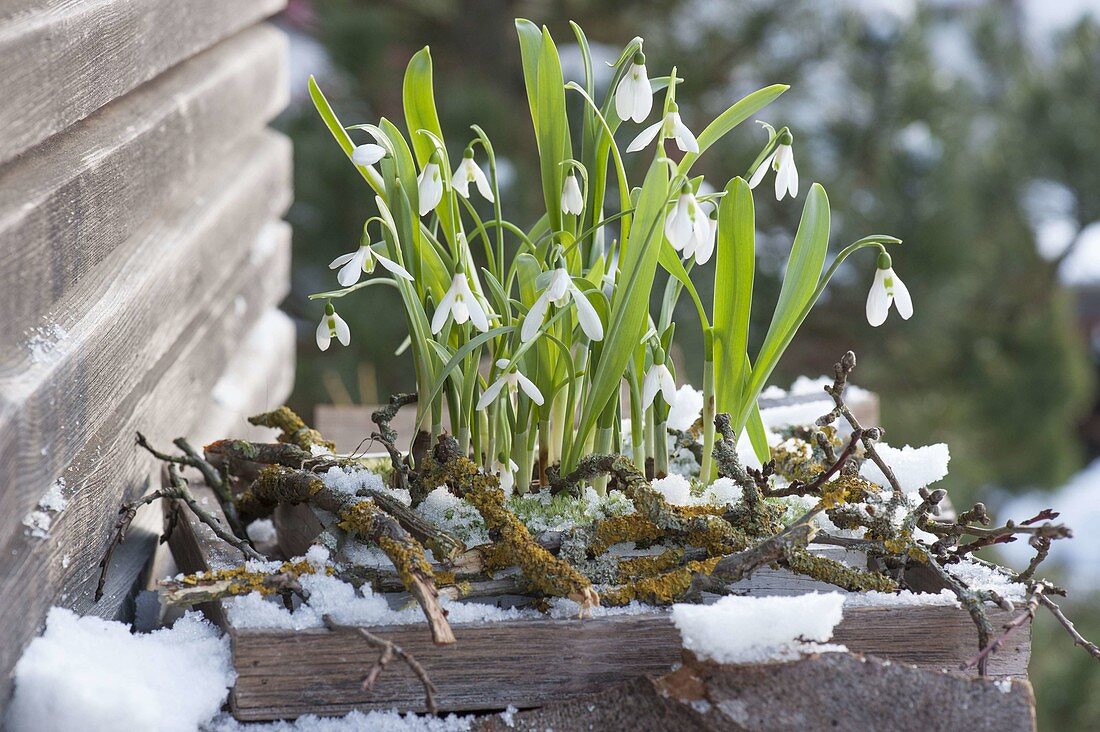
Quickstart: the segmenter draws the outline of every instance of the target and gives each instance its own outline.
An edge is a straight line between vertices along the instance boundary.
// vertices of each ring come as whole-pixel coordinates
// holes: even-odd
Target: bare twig
[[[379,650],[380,654],[363,679],[362,686],[364,691],[370,691],[378,677],[395,658],[399,658],[408,666],[421,682],[425,693],[425,705],[429,713],[434,714],[438,712],[435,696],[437,690],[426,671],[413,655],[405,651],[396,644],[372,633],[365,628],[358,626],[344,626],[336,623],[328,614],[322,619],[330,630],[345,628],[354,629],[371,647]]]
[[[104,554],[99,563],[100,573],[93,601],[98,602],[102,597],[106,582],[109,566],[116,547],[124,542],[126,533],[135,517],[138,509],[163,498],[171,499],[176,497],[174,490],[167,488],[162,488],[131,502],[123,503],[119,510],[119,518],[115,525],[115,536],[109,543]]]
[[[1060,607],[1044,593],[1040,597],[1041,604],[1049,610],[1056,619],[1069,634],[1073,638],[1075,645],[1081,646],[1091,655],[1098,660],[1100,660],[1100,647],[1084,638],[1077,630],[1073,622],[1066,617]]]

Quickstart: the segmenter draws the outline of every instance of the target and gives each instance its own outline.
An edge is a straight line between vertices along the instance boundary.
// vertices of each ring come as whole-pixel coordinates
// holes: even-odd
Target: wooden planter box
[[[370,628],[372,632],[392,640],[417,657],[438,688],[437,702],[442,711],[504,710],[509,704],[522,709],[588,694],[640,675],[666,673],[681,657],[681,638],[665,612],[578,619],[540,619],[453,626],[457,644],[435,647],[424,624]],[[230,635],[237,680],[230,696],[231,711],[240,720],[273,720],[309,714],[338,715],[354,710],[387,709],[425,712],[423,690],[418,680],[402,665],[394,663],[379,678],[371,694],[365,693],[359,684],[376,654],[353,630],[238,629],[229,625],[221,602],[201,608]],[[957,669],[976,652],[976,632],[965,610],[946,606],[867,606],[847,608],[833,640],[851,650],[929,669]],[[209,529],[190,518],[179,523],[169,543],[181,571],[189,572],[240,564],[240,554],[218,541]],[[837,589],[783,570],[762,569],[736,587],[746,595],[796,594]],[[1026,677],[1030,650],[1030,630],[1016,632],[990,660],[989,672],[992,677]],[[211,492],[195,486],[209,510],[218,506]],[[1009,615],[990,607],[990,619],[997,628]]]

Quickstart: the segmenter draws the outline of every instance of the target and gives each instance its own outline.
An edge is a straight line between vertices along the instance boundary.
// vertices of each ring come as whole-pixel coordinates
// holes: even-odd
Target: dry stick
[[[1074,640],[1075,645],[1081,646],[1092,656],[1100,661],[1100,647],[1084,638],[1077,630],[1073,622],[1066,617],[1059,606],[1047,596],[1044,594],[1040,596],[1040,601],[1053,615]]]
[[[409,469],[401,453],[396,447],[397,433],[390,424],[395,417],[400,408],[406,405],[416,403],[418,399],[417,392],[395,394],[390,396],[387,406],[372,412],[371,419],[378,427],[378,431],[371,434],[371,438],[381,442],[389,455],[395,476],[394,487],[400,489],[410,489],[408,475]],[[418,504],[423,496],[414,496],[413,505]]]
[[[1003,631],[975,656],[960,666],[961,671],[974,667],[998,650],[1012,633],[1025,624],[1034,620],[1036,609],[1040,602],[1045,588],[1043,584],[1038,584],[1032,594],[1027,603],[1025,611],[1005,624]]]
[[[429,713],[436,714],[438,709],[435,699],[436,688],[422,665],[409,653],[396,644],[372,633],[361,626],[345,626],[337,624],[329,614],[322,617],[329,630],[349,628],[354,630],[371,646],[382,651],[362,681],[363,691],[370,691],[381,672],[397,657],[406,663],[423,685],[425,693],[425,704]]]
[[[847,385],[847,379],[856,366],[856,355],[851,351],[847,351],[839,362],[834,365],[834,383],[823,388],[833,399],[835,406],[831,413],[817,420],[818,426],[823,426],[835,420],[837,416],[843,416],[855,432],[859,434],[865,451],[886,477],[894,492],[895,498],[904,496],[904,492],[890,467],[881,457],[875,448],[874,443],[883,436],[883,431],[879,428],[864,429],[858,420],[845,403],[843,393]]]
[[[174,463],[168,463],[168,469],[169,479],[172,487],[176,493],[175,497],[185,502],[194,515],[203,523],[209,527],[216,536],[240,551],[248,558],[265,562],[265,557],[255,550],[249,542],[238,537],[222,525],[217,518],[203,509],[188,488],[186,481],[179,473]]]
[[[772,498],[812,494],[819,490],[828,480],[840,470],[849,458],[853,455],[861,437],[862,430],[857,428],[853,432],[848,444],[839,457],[834,456],[832,465],[811,482],[807,484],[796,481],[786,488],[762,491],[764,496]]]
[[[93,601],[98,602],[102,597],[107,577],[108,569],[116,547],[124,542],[126,532],[134,519],[139,508],[162,498],[175,498],[175,491],[169,488],[161,488],[134,501],[123,503],[119,510],[120,517],[115,526],[115,536],[109,543],[104,555],[99,563],[100,574]]]

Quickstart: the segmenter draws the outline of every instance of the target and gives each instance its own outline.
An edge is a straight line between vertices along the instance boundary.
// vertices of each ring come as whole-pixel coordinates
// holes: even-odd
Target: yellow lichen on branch
[[[436,455],[426,457],[420,479],[428,485],[447,485],[478,510],[500,550],[493,563],[519,567],[530,589],[549,596],[567,597],[579,603],[583,612],[600,604],[599,596],[591,584],[590,580],[574,567],[550,553],[535,540],[520,519],[505,506],[505,495],[497,477],[482,473],[474,463],[463,455],[437,448]]]
[[[605,591],[602,596],[605,605],[612,606],[626,605],[635,600],[645,603],[657,605],[667,605],[682,599],[687,595],[697,574],[709,576],[721,557],[716,556],[705,560],[689,562],[682,567],[650,577],[635,580]]]
[[[275,410],[250,417],[249,422],[254,425],[278,429],[282,432],[277,438],[279,442],[293,444],[308,451],[315,445],[330,452],[335,451],[335,444],[324,439],[318,431],[309,427],[297,414],[286,406],[282,406]]]

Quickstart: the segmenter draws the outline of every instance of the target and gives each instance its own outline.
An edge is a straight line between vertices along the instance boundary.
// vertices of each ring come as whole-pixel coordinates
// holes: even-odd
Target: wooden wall
[[[133,446],[138,428],[162,446],[181,434],[200,441],[239,426],[244,415],[282,402],[292,385],[294,334],[291,322],[275,308],[288,290],[290,234],[281,218],[290,202],[290,147],[287,139],[265,127],[287,102],[286,38],[263,20],[282,8],[285,0],[13,0],[0,3],[0,705],[10,693],[10,671],[52,604],[109,617],[125,615],[128,596],[156,539],[157,511],[139,517],[138,528],[124,547],[104,601],[92,603],[97,568],[121,499],[139,496],[156,478],[156,466]],[[66,502],[44,501],[51,490]]]

